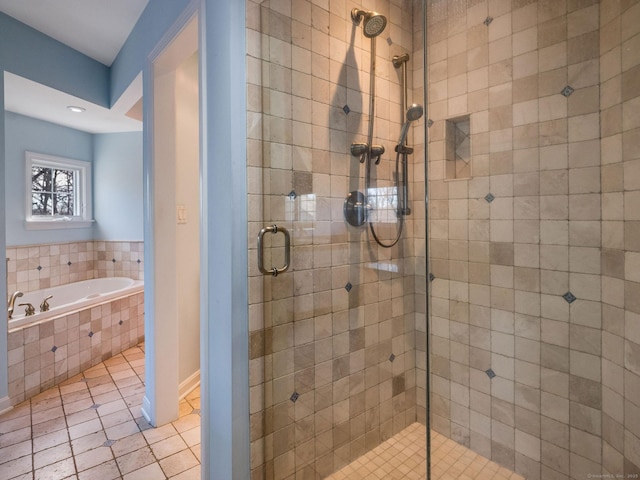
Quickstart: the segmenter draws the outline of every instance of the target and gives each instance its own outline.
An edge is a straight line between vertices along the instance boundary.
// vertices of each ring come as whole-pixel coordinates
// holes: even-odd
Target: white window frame
[[[25,156],[25,180],[26,190],[25,194],[26,202],[25,229],[55,229],[78,228],[88,228],[93,224],[92,199],[91,183],[92,179],[91,162],[76,160],[66,158],[26,151]],[[56,216],[32,215],[32,170],[34,165],[74,171],[77,172],[76,181],[74,188],[75,203],[79,210],[79,214],[71,216]]]

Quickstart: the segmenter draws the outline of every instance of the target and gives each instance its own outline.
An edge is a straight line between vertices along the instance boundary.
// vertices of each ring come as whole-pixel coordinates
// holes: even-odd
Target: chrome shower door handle
[[[258,254],[258,268],[261,273],[265,275],[271,275],[275,277],[278,275],[287,271],[290,264],[290,236],[288,230],[283,227],[279,227],[275,224],[271,226],[262,228],[258,235],[258,242],[257,246]],[[274,234],[283,233],[285,240],[285,257],[284,264],[281,268],[273,267],[270,269],[265,269],[264,265],[263,244],[263,237],[268,232]]]

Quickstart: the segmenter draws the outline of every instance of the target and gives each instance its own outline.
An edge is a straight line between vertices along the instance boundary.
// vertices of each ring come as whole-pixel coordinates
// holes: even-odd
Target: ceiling
[[[110,66],[133,28],[149,0],[0,0],[0,11],[108,66]],[[126,116],[126,112],[141,98],[141,81],[136,93],[132,89],[110,110],[17,76],[5,73],[5,109],[92,133],[104,133],[142,130],[142,123]],[[72,114],[65,107],[69,105],[80,105],[87,110],[80,114]]]

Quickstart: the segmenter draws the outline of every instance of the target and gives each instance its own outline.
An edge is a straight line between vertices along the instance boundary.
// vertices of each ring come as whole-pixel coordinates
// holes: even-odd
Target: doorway
[[[153,60],[151,69],[153,106],[149,130],[153,131],[151,162],[147,163],[145,180],[148,203],[145,217],[148,223],[144,239],[150,236],[146,277],[149,292],[145,300],[146,324],[146,394],[142,412],[154,426],[160,426],[178,418],[178,401],[199,385],[200,366],[199,347],[200,339],[200,221],[199,154],[199,102],[198,17],[194,15]]]

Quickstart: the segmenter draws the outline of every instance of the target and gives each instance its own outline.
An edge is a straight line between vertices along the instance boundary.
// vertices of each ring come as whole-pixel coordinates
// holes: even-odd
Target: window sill
[[[62,219],[58,220],[25,220],[25,230],[44,230],[67,229],[90,228],[96,220],[65,220]]]

